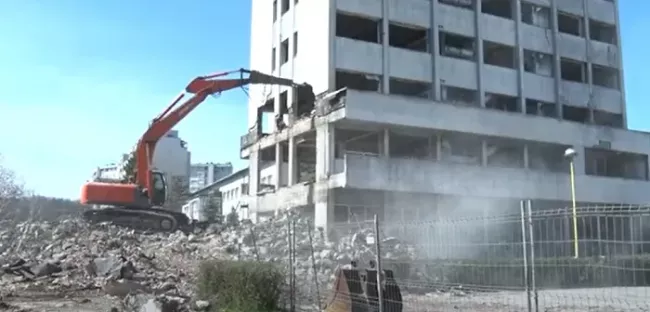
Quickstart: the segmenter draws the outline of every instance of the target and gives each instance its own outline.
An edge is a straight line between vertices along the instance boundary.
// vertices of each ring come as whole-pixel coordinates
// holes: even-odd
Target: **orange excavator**
[[[81,203],[98,207],[84,212],[84,218],[90,222],[110,222],[117,225],[138,229],[168,232],[187,229],[190,222],[189,218],[183,213],[162,209],[167,195],[167,185],[164,173],[152,169],[152,161],[155,150],[156,143],[185,117],[204,101],[208,96],[251,84],[258,84],[288,86],[296,89],[296,93],[301,101],[314,103],[315,99],[312,87],[308,84],[299,84],[290,79],[282,78],[265,74],[255,71],[241,69],[233,71],[198,77],[192,80],[185,89],[185,93],[181,93],[160,115],[155,118],[138,142],[135,153],[136,168],[134,180],[125,183],[92,181],[83,185],[81,191]],[[183,98],[186,93],[193,94],[190,98],[174,109]],[[240,78],[222,78],[237,73]]]

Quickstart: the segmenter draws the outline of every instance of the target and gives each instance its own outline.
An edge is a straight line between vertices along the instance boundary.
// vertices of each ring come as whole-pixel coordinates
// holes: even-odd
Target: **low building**
[[[183,213],[195,221],[202,222],[212,219],[222,219],[233,210],[237,211],[242,219],[248,219],[249,217],[246,203],[241,201],[242,197],[248,194],[248,169],[246,168],[237,171],[214,182],[192,193],[191,198],[182,208]]]

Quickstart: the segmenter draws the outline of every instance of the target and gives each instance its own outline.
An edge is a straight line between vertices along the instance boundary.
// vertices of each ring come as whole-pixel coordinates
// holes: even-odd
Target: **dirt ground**
[[[622,288],[575,289],[565,290],[538,290],[537,304],[535,304],[534,294],[531,297],[532,311],[547,312],[617,312],[650,311],[650,287],[626,287]],[[414,296],[410,295],[404,296],[405,307],[404,311],[425,312],[460,311],[495,312],[511,312],[528,311],[527,296],[524,292],[495,292],[493,293],[477,293],[458,296],[447,294],[431,294]]]

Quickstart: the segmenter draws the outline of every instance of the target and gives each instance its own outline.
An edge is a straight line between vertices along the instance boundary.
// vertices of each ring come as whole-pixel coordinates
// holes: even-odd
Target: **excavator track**
[[[107,222],[119,226],[139,230],[161,232],[174,232],[180,229],[184,231],[189,229],[189,218],[181,213],[174,212],[161,209],[144,209],[120,207],[108,207],[106,208],[94,209],[86,211],[83,215],[85,220],[91,223],[102,223]]]

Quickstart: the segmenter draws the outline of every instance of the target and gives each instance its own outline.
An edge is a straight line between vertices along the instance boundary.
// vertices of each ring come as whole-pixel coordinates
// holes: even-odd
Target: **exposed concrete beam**
[[[317,126],[326,124],[336,122],[345,118],[345,108],[339,109],[325,116],[307,118],[299,120],[292,126],[286,128],[278,132],[270,134],[262,138],[257,142],[246,148],[241,150],[241,158],[247,159],[252,152],[261,150],[272,146],[279,142],[286,141],[291,137],[304,134],[315,130]]]

